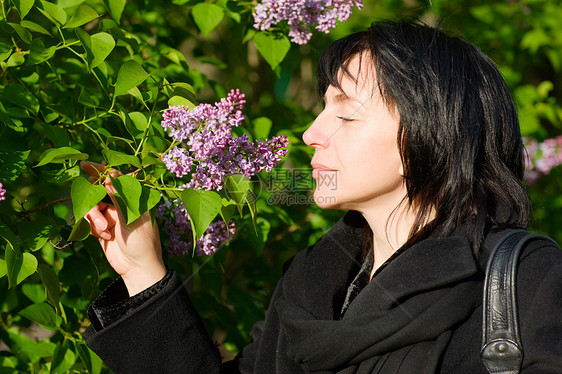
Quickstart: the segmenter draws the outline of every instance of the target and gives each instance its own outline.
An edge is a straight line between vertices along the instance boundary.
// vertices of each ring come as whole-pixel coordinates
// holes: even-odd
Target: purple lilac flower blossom
[[[350,17],[352,5],[362,10],[362,0],[264,0],[256,6],[253,14],[255,23],[254,27],[259,30],[266,30],[282,21],[287,21],[290,28],[289,35],[291,41],[297,44],[305,44],[309,41],[311,36],[310,27],[316,25],[315,28],[320,31],[328,34],[331,29],[335,28],[338,20],[341,22],[345,21]]]
[[[541,142],[531,138],[525,138],[524,141],[526,150],[525,157],[525,170],[524,179],[530,184],[534,183],[540,176],[548,174],[554,168],[562,164],[562,135],[558,136],[559,137],[547,139]]]
[[[6,200],[5,193],[6,195],[6,191],[3,187],[3,185],[0,181],[0,201]]]
[[[190,175],[192,179],[183,185],[184,188],[212,190],[219,190],[223,188],[225,178],[237,174],[242,174],[250,178],[263,170],[269,171],[280,162],[286,153],[289,142],[285,135],[275,136],[264,141],[251,142],[247,135],[233,138],[232,127],[238,127],[245,118],[241,111],[245,102],[245,95],[238,90],[231,90],[229,94],[214,105],[202,104],[190,111],[183,107],[176,107],[172,106],[164,112],[161,124],[171,138],[180,144],[161,156],[168,170],[178,177]]]
[[[158,206],[156,213],[156,218],[162,223],[163,231],[168,234],[168,239],[165,243],[164,247],[172,256],[185,256],[191,253],[193,245],[193,232],[191,226],[189,214],[180,199],[171,202],[167,201]],[[228,227],[224,221],[220,221],[212,222],[204,233],[196,242],[197,252],[198,256],[209,255],[213,254],[221,247],[233,240],[233,236],[236,231],[234,221],[230,220]]]

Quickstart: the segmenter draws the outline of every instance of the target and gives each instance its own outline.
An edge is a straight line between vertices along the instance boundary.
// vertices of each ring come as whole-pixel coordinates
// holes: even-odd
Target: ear
[[[399,176],[400,174],[403,178],[404,176],[404,168],[403,163],[400,163],[399,172]]]

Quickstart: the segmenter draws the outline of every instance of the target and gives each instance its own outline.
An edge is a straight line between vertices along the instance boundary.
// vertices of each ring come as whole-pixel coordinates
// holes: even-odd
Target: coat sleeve
[[[194,308],[177,274],[170,270],[163,280],[142,293],[129,298],[123,282],[120,278],[104,291],[88,309],[91,325],[84,334],[87,345],[116,373],[219,373],[221,364],[220,354],[210,339],[198,314]]]
[[[520,262],[518,273],[518,301],[520,330],[524,356],[521,374],[547,374],[562,373],[562,251],[558,248],[547,244],[542,246],[529,251]]]

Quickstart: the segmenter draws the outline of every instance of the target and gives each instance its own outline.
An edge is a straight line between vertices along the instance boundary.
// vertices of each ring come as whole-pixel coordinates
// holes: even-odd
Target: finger
[[[95,226],[96,229],[102,231],[106,230],[108,226],[108,223],[106,217],[102,213],[99,208],[96,204],[86,215],[86,219],[87,218],[91,225]]]
[[[82,161],[80,164],[81,169],[88,174],[94,177],[98,177],[99,179],[100,174],[103,173],[107,166],[95,162],[89,161]]]
[[[97,227],[93,222],[92,218],[88,216],[83,217],[87,220],[90,225],[90,230],[91,234],[97,237],[101,240],[101,239],[106,240],[110,240],[112,237],[108,229],[102,230]]]

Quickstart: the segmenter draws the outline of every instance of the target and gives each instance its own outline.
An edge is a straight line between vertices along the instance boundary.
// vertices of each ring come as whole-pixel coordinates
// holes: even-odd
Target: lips
[[[320,172],[333,171],[335,172],[336,170],[334,169],[319,163],[313,162],[311,162],[311,166],[313,167],[312,176],[314,179],[318,179],[319,174]]]

